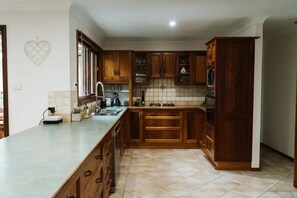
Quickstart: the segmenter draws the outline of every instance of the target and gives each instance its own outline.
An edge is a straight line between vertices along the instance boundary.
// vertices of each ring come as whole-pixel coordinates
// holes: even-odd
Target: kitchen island
[[[126,111],[127,107],[120,107],[124,109],[116,116],[94,116],[88,119],[85,119],[79,122],[67,122],[59,124],[45,125],[40,125],[0,140],[0,197],[10,198],[21,197],[25,198],[42,197],[52,197],[77,170],[90,154]]]

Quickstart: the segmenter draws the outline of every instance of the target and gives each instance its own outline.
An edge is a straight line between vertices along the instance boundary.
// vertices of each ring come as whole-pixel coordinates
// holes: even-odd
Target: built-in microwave
[[[210,87],[214,87],[215,85],[215,68],[208,68],[207,71],[207,86]]]

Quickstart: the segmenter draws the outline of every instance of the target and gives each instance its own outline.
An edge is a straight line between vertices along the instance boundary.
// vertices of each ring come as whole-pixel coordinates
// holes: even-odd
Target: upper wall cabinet
[[[174,78],[175,68],[175,53],[173,52],[152,52],[151,54],[150,52],[151,68],[151,78]]]
[[[149,68],[148,57],[148,53],[146,52],[134,52],[134,56],[133,71],[133,83],[136,84],[148,84],[149,76]]]
[[[196,51],[194,52],[177,52],[176,55],[177,59],[176,64],[176,73],[175,84],[178,85],[206,85],[206,52],[204,51]]]
[[[102,78],[104,83],[115,84],[124,84],[129,83],[130,75],[131,77],[132,63],[132,51],[104,51],[103,55],[103,59]]]
[[[197,52],[193,52],[193,56],[194,62],[193,60],[195,67],[195,84],[198,85],[206,85],[206,51],[199,51]]]

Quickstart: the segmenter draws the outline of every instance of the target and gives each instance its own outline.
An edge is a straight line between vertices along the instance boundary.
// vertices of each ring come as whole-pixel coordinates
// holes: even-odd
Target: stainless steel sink
[[[115,116],[119,114],[122,110],[123,109],[103,109],[99,110],[99,111],[95,113],[95,115],[102,116]]]

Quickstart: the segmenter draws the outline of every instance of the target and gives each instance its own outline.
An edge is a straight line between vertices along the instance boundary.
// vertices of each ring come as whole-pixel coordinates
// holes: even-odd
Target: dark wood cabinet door
[[[130,111],[130,132],[128,141],[131,142],[141,142],[142,138],[142,130],[143,122],[142,120],[143,116],[143,112],[141,111],[137,111],[138,110],[134,111]]]
[[[119,77],[119,79],[121,82],[124,81],[128,82],[131,75],[132,65],[132,52],[130,51],[119,51],[118,54],[118,63],[117,74]]]
[[[116,80],[116,76],[117,62],[117,53],[113,51],[105,51],[103,54],[103,61],[102,76],[103,82],[107,82]]]
[[[198,110],[197,117],[198,127],[197,138],[199,142],[202,149],[206,149],[206,125],[205,120],[206,122],[205,117],[205,111],[200,110],[199,112]]]
[[[185,143],[197,143],[198,136],[197,131],[198,133],[198,122],[199,124],[197,117],[197,111],[195,110],[186,110],[185,113],[184,117],[185,129]]]
[[[151,70],[151,78],[159,78],[161,77],[162,69],[162,62],[161,53],[157,52],[153,53],[150,54]]]
[[[163,61],[162,70],[162,76],[165,78],[173,78],[175,73],[175,64],[176,66],[175,53],[173,52],[165,52],[164,54],[163,52],[162,63]]]
[[[206,54],[204,53],[196,53],[194,54],[195,72],[196,76],[195,77],[195,84],[202,85],[206,85]]]

